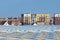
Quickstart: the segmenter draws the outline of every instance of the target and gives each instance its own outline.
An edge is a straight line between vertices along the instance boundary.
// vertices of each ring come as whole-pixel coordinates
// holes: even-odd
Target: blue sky
[[[51,17],[52,15],[53,17],[54,13],[60,13],[60,0],[0,0],[0,17],[10,17],[11,16],[16,17],[23,13],[33,13],[31,14],[36,13],[50,13]]]

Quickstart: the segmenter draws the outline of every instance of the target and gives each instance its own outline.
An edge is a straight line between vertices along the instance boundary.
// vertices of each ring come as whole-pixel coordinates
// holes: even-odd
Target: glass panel
[[[39,22],[45,22],[45,17],[39,17]]]
[[[60,17],[58,17],[58,20],[60,20]]]
[[[28,17],[26,15],[25,19],[25,23],[28,24]]]

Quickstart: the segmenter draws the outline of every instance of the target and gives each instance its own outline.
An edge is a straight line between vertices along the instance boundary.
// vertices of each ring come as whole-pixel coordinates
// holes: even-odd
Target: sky
[[[10,16],[15,17],[19,16],[23,13],[31,13],[32,14],[41,13],[46,14],[44,13],[49,13],[51,17],[54,16],[55,13],[60,13],[60,0],[0,0],[0,17],[12,17]]]

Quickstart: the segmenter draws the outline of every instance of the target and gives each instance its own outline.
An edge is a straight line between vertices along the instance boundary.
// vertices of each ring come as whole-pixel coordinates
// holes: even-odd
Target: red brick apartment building
[[[53,24],[58,25],[60,25],[60,14],[55,14],[53,20]]]

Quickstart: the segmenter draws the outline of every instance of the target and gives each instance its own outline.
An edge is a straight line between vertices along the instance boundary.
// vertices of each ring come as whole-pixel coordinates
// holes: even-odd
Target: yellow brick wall
[[[48,14],[36,14],[36,21],[37,23],[39,21],[39,17],[45,17],[45,22],[43,22],[43,23],[47,22],[45,23],[49,23],[50,21],[50,15]],[[31,16],[28,16],[28,23],[32,24],[31,23]],[[26,17],[25,15],[24,18],[24,22],[25,24]]]
[[[39,17],[41,17],[41,14],[36,14],[36,22],[39,21]]]
[[[49,14],[45,14],[46,18],[46,23],[49,23],[50,21],[50,15]]]
[[[44,24],[46,22],[47,23],[51,22],[50,21],[50,15],[48,14],[36,14],[36,22],[39,21],[39,17],[45,17],[45,22],[43,22]]]

